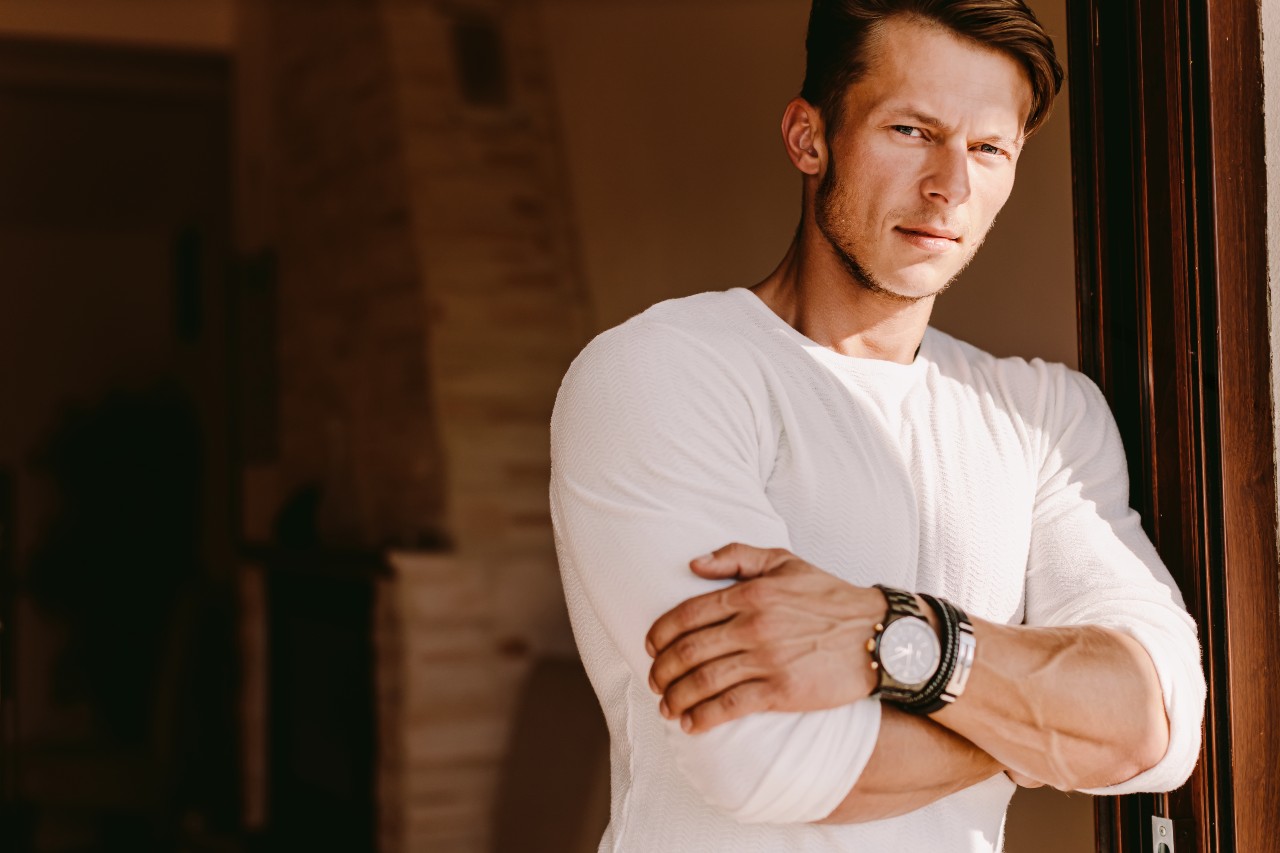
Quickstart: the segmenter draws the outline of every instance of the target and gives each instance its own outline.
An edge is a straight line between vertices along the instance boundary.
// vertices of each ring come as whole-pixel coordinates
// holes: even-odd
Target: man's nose
[[[967,201],[971,193],[970,177],[969,173],[970,159],[967,149],[954,149],[948,146],[938,146],[929,160],[929,167],[922,185],[922,191],[932,201],[948,206],[956,206]]]

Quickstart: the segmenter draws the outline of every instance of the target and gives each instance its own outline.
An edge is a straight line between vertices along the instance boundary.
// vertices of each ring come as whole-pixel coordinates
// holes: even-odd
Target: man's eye
[[[896,125],[891,128],[901,134],[907,136],[918,136],[922,135],[920,129],[915,127],[899,125]]]
[[[1005,152],[1001,149],[993,145],[986,143],[984,143],[979,145],[977,150],[984,154],[988,154],[1002,156]]]

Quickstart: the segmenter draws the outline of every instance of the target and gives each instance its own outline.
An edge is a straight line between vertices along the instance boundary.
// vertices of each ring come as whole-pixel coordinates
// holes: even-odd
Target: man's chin
[[[859,282],[863,287],[879,295],[897,302],[914,303],[937,296],[948,288],[953,278],[942,279],[932,278],[923,281],[895,279],[894,277],[876,277],[865,278]]]
[[[837,243],[824,231],[824,235],[854,282],[866,290],[893,301],[906,304],[914,303],[936,296],[947,288],[959,271],[954,262],[946,263],[938,259],[922,263],[915,259],[908,261],[896,257],[893,262],[878,264],[872,263],[864,264],[856,252]]]

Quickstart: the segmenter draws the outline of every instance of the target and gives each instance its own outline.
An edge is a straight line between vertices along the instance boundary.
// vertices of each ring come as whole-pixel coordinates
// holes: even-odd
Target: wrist
[[[927,610],[936,617],[943,657],[937,672],[912,700],[902,704],[903,709],[919,715],[933,714],[954,702],[965,690],[976,654],[976,639],[972,625],[965,613],[947,601],[927,594],[919,594],[927,605]]]
[[[912,593],[882,585],[875,585],[887,601],[887,610],[874,626],[874,635],[865,643],[875,681],[871,695],[896,704],[908,703],[915,699],[935,675],[943,658],[936,630],[927,622],[926,609],[920,607],[918,598]]]
[[[876,681],[870,693],[910,713],[922,716],[935,713],[953,702],[964,692],[976,653],[976,640],[972,625],[963,611],[951,604],[927,594],[916,594],[876,584],[887,601],[887,612],[875,627],[875,635],[866,643]]]

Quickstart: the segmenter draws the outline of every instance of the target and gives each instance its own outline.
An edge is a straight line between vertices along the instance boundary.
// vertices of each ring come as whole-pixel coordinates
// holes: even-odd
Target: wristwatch
[[[918,701],[942,662],[942,649],[938,635],[921,612],[914,595],[904,591],[877,584],[876,588],[884,594],[888,604],[888,611],[883,621],[875,626],[875,634],[865,645],[871,656],[871,666],[878,674],[878,684],[870,695],[906,705]]]

